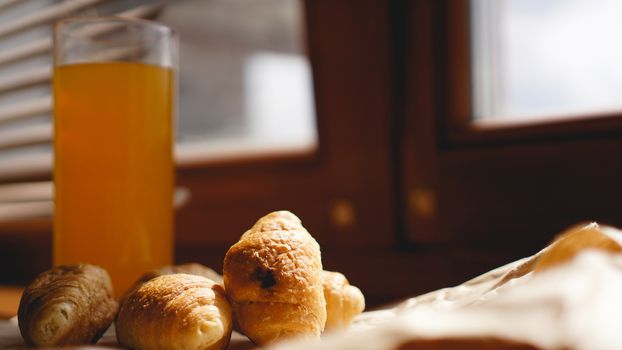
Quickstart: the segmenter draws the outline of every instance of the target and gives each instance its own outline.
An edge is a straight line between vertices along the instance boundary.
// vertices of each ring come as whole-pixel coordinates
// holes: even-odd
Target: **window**
[[[622,46],[618,44],[622,29],[622,3],[615,0],[504,0],[494,1],[476,0],[471,2],[473,91],[474,103],[474,119],[479,122],[523,121],[527,122],[565,118],[603,115],[622,111]]]
[[[181,37],[181,54],[176,158],[178,164],[199,163],[217,159],[282,154],[310,154],[317,148],[317,134],[310,64],[305,52],[302,1],[264,0],[259,1],[221,0],[210,1],[186,0],[163,2],[154,0],[108,1],[95,0],[80,2],[46,0],[13,2],[1,5],[0,18],[5,25],[0,27],[0,160],[0,179],[49,176],[51,167],[51,103],[49,82],[51,78],[51,23],[60,18],[74,15],[117,15],[154,18],[175,28]]]
[[[0,4],[0,243],[3,265],[19,267],[0,272],[0,280],[29,278],[33,272],[42,270],[49,265],[53,190],[51,180],[52,138],[50,86],[51,50],[51,24],[57,19],[72,15],[118,15],[155,19],[177,28],[181,38],[180,104],[178,112],[177,161],[179,165],[176,203],[185,202],[186,206],[179,211],[177,245],[180,250],[235,240],[248,223],[270,210],[289,208],[312,222],[322,222],[322,210],[319,215],[287,205],[279,194],[295,193],[302,198],[301,192],[317,192],[317,187],[307,186],[301,191],[300,182],[312,175],[298,167],[314,155],[318,146],[310,65],[306,55],[303,2],[298,0],[220,1],[89,0],[84,1],[30,0],[26,1],[5,1]],[[262,179],[255,174],[273,165],[265,159],[296,164],[283,167],[299,175],[284,174]],[[14,263],[24,256],[37,261],[32,264]],[[218,177],[224,170],[239,174]],[[238,169],[230,163],[243,164],[248,168]],[[275,195],[264,188],[282,189]],[[187,254],[181,253],[182,258],[191,259]],[[221,262],[210,261],[211,267]],[[210,185],[218,189],[215,194]]]
[[[197,261],[218,269],[224,253],[255,220],[273,210],[287,209],[298,215],[322,246],[326,267],[344,272],[354,284],[364,279],[370,282],[358,283],[371,300],[388,300],[392,292],[376,282],[368,271],[359,271],[356,262],[370,257],[358,252],[368,247],[387,250],[392,244],[395,234],[392,184],[391,91],[390,27],[386,2],[349,0],[345,1],[320,0],[296,1],[177,0],[167,2],[165,7],[151,14],[172,25],[176,22],[189,47],[182,48],[182,68],[193,64],[203,78],[192,82],[212,90],[190,97],[191,86],[181,86],[181,97],[196,104],[212,95],[219,96],[202,111],[195,106],[180,107],[196,114],[191,123],[179,120],[182,163],[177,172],[177,184],[189,189],[190,199],[176,214],[176,256],[178,262]],[[49,173],[45,167],[27,177],[0,160],[0,181],[46,181],[41,191],[47,195],[44,211],[48,216],[30,221],[0,222],[0,262],[15,268],[0,272],[0,281],[24,281],[49,265],[50,260]],[[226,133],[238,147],[248,135],[249,144],[275,134],[279,137],[265,146],[254,146],[251,160],[217,135]],[[5,185],[0,196],[10,201],[37,202],[32,196],[24,196],[24,188]],[[197,20],[189,16],[198,16],[209,29],[190,39],[184,25],[195,25]],[[25,118],[49,116],[49,103],[36,111],[29,110]],[[231,20],[245,30],[240,33],[226,29]],[[99,5],[130,4],[126,1],[92,1]],[[16,9],[27,2],[15,2],[2,10]],[[35,53],[43,57],[49,53],[49,46]],[[263,102],[276,96],[279,100],[279,105]],[[44,146],[50,142],[49,136],[36,144]],[[208,75],[220,79],[211,86]],[[197,5],[201,10],[194,13],[188,9]],[[307,52],[314,69],[308,69]],[[291,125],[292,118],[300,118],[296,126]],[[8,126],[9,120],[3,119],[0,127]],[[26,157],[16,155],[15,160],[26,161]],[[37,85],[46,85],[48,80],[42,79]],[[282,133],[285,122],[290,132]],[[378,260],[389,261],[380,253]],[[379,271],[392,270],[378,265]],[[195,62],[183,62],[193,56]],[[189,51],[196,55],[183,57]],[[72,0],[62,4],[78,4]]]
[[[248,154],[305,152],[314,151],[317,141],[317,136],[310,65],[305,52],[302,2],[298,0],[265,0],[257,1],[235,0],[182,0],[168,3],[158,20],[176,29],[181,39],[179,117],[177,137],[181,160],[189,159],[183,152],[198,156],[231,157]]]

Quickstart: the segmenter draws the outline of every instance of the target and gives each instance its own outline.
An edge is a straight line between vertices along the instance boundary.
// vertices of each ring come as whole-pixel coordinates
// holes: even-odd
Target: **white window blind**
[[[51,58],[52,40],[52,26],[55,21],[68,16],[101,14],[106,15],[117,15],[136,18],[153,18],[163,6],[163,2],[145,1],[69,0],[63,1],[41,0],[28,0],[20,1],[6,0],[0,3],[0,182],[36,176],[50,176],[52,160],[52,123],[51,119],[52,105],[50,86],[52,62]]]

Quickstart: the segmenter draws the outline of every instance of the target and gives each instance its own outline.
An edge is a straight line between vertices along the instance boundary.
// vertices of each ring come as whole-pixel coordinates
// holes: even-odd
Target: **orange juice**
[[[174,173],[172,151],[174,73],[170,69],[141,63],[112,62],[75,64],[56,67],[53,80],[54,98],[55,160],[54,264],[85,262],[103,266],[111,276],[116,295],[120,296],[142,273],[172,262],[173,246],[173,198]]]

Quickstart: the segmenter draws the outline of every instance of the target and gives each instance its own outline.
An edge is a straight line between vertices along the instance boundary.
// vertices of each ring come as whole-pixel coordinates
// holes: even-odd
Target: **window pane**
[[[289,0],[183,0],[169,2],[159,19],[177,30],[180,37],[180,100],[177,138],[183,149],[184,144],[204,144],[210,153],[224,151],[235,153],[265,149],[271,150],[308,149],[316,145],[315,116],[310,68],[304,46],[302,2]]]
[[[622,111],[622,45],[619,40],[622,35],[622,0],[472,0],[473,53],[474,115],[476,120],[526,120],[545,119]]]

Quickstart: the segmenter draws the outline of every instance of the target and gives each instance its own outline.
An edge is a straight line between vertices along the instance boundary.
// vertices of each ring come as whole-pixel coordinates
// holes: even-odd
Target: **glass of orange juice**
[[[89,263],[104,267],[110,274],[117,297],[123,294],[132,283],[145,272],[173,262],[173,188],[174,184],[173,143],[177,55],[177,40],[173,31],[168,27],[149,21],[108,17],[81,17],[61,21],[55,26],[53,91],[54,95],[54,173],[55,195],[53,252],[54,264]]]

